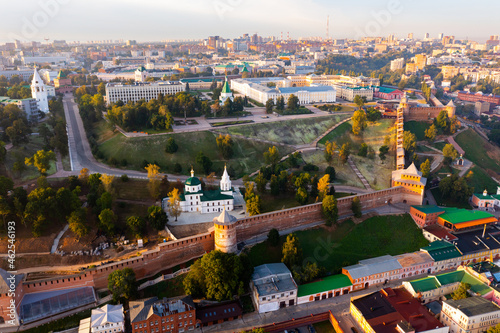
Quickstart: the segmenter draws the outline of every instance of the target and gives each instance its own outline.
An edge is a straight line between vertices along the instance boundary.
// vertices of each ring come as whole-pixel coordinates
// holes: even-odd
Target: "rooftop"
[[[426,251],[435,261],[439,261],[446,260],[454,258],[461,257],[462,255],[453,244],[449,243],[445,241],[436,241],[429,244],[429,246],[421,248],[422,251]]]
[[[129,305],[130,309],[130,322],[138,322],[146,320],[152,315],[155,314],[161,317],[193,310],[194,307],[188,299],[169,299],[165,298],[159,301],[157,297],[150,298],[136,301],[131,301]]]
[[[478,297],[471,297],[463,299],[457,300],[446,300],[443,302],[456,309],[457,309],[463,313],[468,316],[474,316],[486,314],[500,310],[498,306],[492,302],[482,297],[476,296]]]
[[[332,290],[348,287],[352,285],[351,281],[346,275],[342,274],[338,274],[336,275],[332,275],[317,281],[298,286],[298,297],[310,295]]]
[[[95,327],[104,325],[108,323],[124,323],[124,318],[123,305],[115,305],[107,304],[98,309],[93,309],[91,313],[91,327]]]
[[[210,322],[221,320],[228,318],[237,317],[242,315],[243,313],[242,307],[238,301],[231,301],[207,306],[198,308],[196,312],[196,318],[204,324]]]
[[[359,264],[350,266],[344,268],[354,280],[363,277],[381,273],[399,269],[403,268],[399,262],[398,262],[396,258],[389,255],[359,261]]]
[[[290,270],[282,263],[276,263],[272,264],[266,264],[255,267],[254,272],[252,276],[252,280],[256,289],[257,289],[259,296],[264,296],[272,294],[280,293],[280,292],[296,290],[297,286],[291,275]]]
[[[444,212],[445,210],[446,209],[433,205],[413,205],[415,206],[410,206],[425,214],[431,214],[435,213]]]
[[[444,220],[453,224],[456,224],[468,222],[481,219],[488,219],[492,222],[498,221],[497,220],[494,215],[484,211],[473,210],[469,210],[457,208],[445,208],[445,213],[440,215],[439,217]]]

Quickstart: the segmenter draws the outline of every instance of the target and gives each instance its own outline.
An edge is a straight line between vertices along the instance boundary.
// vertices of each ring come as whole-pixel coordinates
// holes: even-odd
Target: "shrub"
[[[303,166],[303,170],[307,172],[316,171],[320,170],[319,169],[319,167],[313,164],[309,163],[307,163],[307,164]]]
[[[120,178],[122,182],[128,182],[129,180],[129,179],[128,175],[124,174],[120,177]]]

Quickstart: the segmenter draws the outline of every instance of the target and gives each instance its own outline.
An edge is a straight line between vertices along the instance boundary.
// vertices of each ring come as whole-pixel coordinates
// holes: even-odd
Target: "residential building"
[[[441,323],[450,327],[450,332],[455,333],[463,332],[472,333],[480,333],[485,332],[488,328],[496,325],[500,323],[500,307],[490,301],[478,296],[457,300],[452,299],[443,301],[443,305],[440,318]]]
[[[500,95],[486,94],[479,92],[473,93],[471,92],[459,91],[457,97],[460,100],[472,102],[487,102],[494,105],[495,106],[500,105]]]
[[[226,302],[210,305],[199,307],[196,311],[196,318],[197,322],[203,327],[209,326],[221,323],[228,321],[236,320],[242,318],[243,310],[239,302],[240,301],[230,301]]]
[[[441,71],[444,80],[450,80],[459,74],[459,68],[454,66],[449,65],[447,66],[443,66],[441,67]]]
[[[427,246],[420,249],[421,251],[426,252],[431,256],[434,261],[433,271],[441,271],[449,269],[453,269],[459,266],[461,262],[462,258],[462,253],[458,251],[455,245],[445,241],[440,240],[431,243]]]
[[[365,97],[367,101],[372,101],[374,96],[374,92],[372,88],[370,87],[342,87],[340,88],[341,94],[341,98],[348,101],[353,102],[355,97],[358,96]]]
[[[417,252],[409,253],[399,255],[395,257],[402,267],[400,272],[401,278],[425,274],[429,274],[432,272],[434,265],[434,261],[431,256],[427,253],[421,251]]]
[[[401,265],[395,257],[388,255],[359,261],[359,263],[355,265],[344,267],[342,269],[342,274],[348,276],[352,284],[352,292],[360,289],[367,288],[372,285],[376,285],[400,278]]]
[[[258,312],[263,313],[277,310],[289,306],[294,306],[297,302],[297,294],[298,288],[289,269],[282,263],[276,263],[272,264],[266,264],[255,267],[250,286],[252,293],[252,300]]]
[[[126,103],[130,101],[136,102],[142,99],[146,101],[157,98],[159,94],[167,95],[185,91],[186,85],[178,82],[164,81],[159,82],[147,83],[137,83],[132,85],[117,83],[110,83],[106,84],[106,101],[108,106],[119,101]]]
[[[156,297],[129,302],[130,312],[130,320],[132,333],[140,333],[163,332],[180,333],[195,329],[196,324],[196,313],[194,305],[189,298],[179,299],[169,299],[165,298],[160,300]]]
[[[391,61],[390,70],[393,71],[399,70],[403,68],[405,63],[405,59],[403,58],[399,58]]]
[[[419,333],[427,332],[431,333],[449,333],[448,327],[439,322],[418,300],[412,297],[410,293],[403,288],[385,288],[381,290],[368,295],[355,297],[351,298],[350,307],[351,314],[356,321],[361,327],[364,333],[408,333],[412,332]]]
[[[399,100],[404,96],[404,92],[398,89],[385,87],[374,87],[373,90],[373,97],[382,99],[391,100],[395,100],[399,99]]]
[[[232,211],[234,208],[234,202],[233,191],[230,178],[225,167],[223,175],[221,179],[219,189],[211,191],[204,191],[201,186],[201,182],[198,178],[194,176],[194,170],[191,170],[191,177],[186,180],[184,192],[180,194],[180,207],[182,212],[192,212],[209,213],[222,212],[223,210]]]
[[[4,105],[13,104],[14,104],[22,110],[26,115],[29,121],[30,120],[37,120],[38,118],[39,109],[37,101],[35,98],[17,99],[11,99],[8,97],[0,96],[0,104]]]
[[[100,308],[94,309],[91,312],[91,317],[81,320],[79,328],[78,333],[120,333],[125,332],[125,323],[123,305],[113,305],[107,304]]]

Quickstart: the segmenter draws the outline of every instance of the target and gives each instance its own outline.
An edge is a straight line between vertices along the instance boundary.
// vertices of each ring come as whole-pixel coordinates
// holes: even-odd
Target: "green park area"
[[[125,160],[127,169],[143,170],[144,161],[158,164],[162,172],[179,173],[174,171],[174,166],[177,162],[182,168],[181,174],[187,175],[193,165],[197,174],[203,174],[202,167],[196,164],[196,156],[201,151],[213,161],[212,171],[221,174],[226,163],[230,171],[237,178],[255,171],[264,163],[263,153],[269,149],[270,145],[259,142],[238,138],[233,138],[234,146],[233,145],[234,155],[229,160],[225,160],[217,147],[216,140],[216,134],[206,131],[198,132],[180,133],[168,135],[128,138],[120,134],[116,135],[101,143],[99,149],[105,162],[113,158],[120,164]],[[166,154],[165,149],[166,143],[169,137],[173,137],[178,146],[178,151],[172,154]],[[286,155],[292,150],[280,147],[280,155]]]
[[[327,273],[339,273],[342,267],[355,264],[360,260],[386,255],[396,255],[416,251],[429,244],[408,214],[401,216],[380,216],[372,217],[357,225],[349,219],[331,228],[320,227],[296,232],[303,252],[303,257],[317,262],[319,266],[324,268]],[[248,253],[254,267],[266,263],[280,262],[282,254],[282,245],[287,236],[281,236],[279,245],[275,247],[271,246],[267,241],[253,246]]]
[[[332,131],[319,141],[319,145],[324,145],[327,141],[336,142],[339,147],[346,143],[349,143],[352,158],[360,171],[374,189],[382,189],[390,187],[391,174],[395,167],[394,155],[394,151],[389,151],[385,161],[381,161],[377,156],[373,159],[366,157],[356,156],[360,146],[363,142],[372,147],[377,154],[379,149],[384,143],[385,137],[393,138],[394,134],[393,124],[395,120],[387,119],[383,119],[376,122],[369,122],[367,127],[360,136],[353,135],[351,131],[352,127],[351,121],[342,124]],[[346,185],[361,186],[360,182],[356,175],[348,170],[342,170],[344,166],[350,169],[349,165],[333,165],[339,174],[338,179],[346,181]]]
[[[487,171],[489,173],[499,175],[500,173],[500,148],[492,144],[487,141],[473,130],[469,129],[457,135],[455,139],[458,144],[465,152],[465,158],[470,160],[475,164]]]
[[[312,142],[319,136],[333,126],[343,120],[349,117],[348,115],[331,115],[333,116],[315,117],[311,118],[287,120],[278,122],[262,123],[244,126],[236,126],[225,129],[221,129],[220,132],[244,136],[244,137],[261,139],[291,145],[297,145],[308,144]]]
[[[431,124],[427,122],[415,121],[409,121],[404,123],[404,129],[405,131],[409,131],[416,135],[417,141],[420,141],[425,140],[425,131],[429,128]]]
[[[9,176],[14,179],[23,181],[32,180],[38,178],[40,174],[36,167],[25,165],[25,158],[33,156],[38,150],[43,150],[44,146],[43,139],[37,135],[33,135],[29,137],[29,143],[23,143],[8,150],[6,157],[5,164],[6,170],[9,172]],[[56,161],[50,161],[50,167],[47,172],[47,175],[53,175],[56,171]],[[20,166],[21,170],[18,170]]]

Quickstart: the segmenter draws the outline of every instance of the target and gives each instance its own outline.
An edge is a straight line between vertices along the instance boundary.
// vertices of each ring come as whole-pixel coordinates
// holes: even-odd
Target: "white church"
[[[48,98],[48,93],[47,88],[44,82],[40,76],[36,68],[35,67],[31,87],[32,97],[36,100],[39,110],[45,113],[49,113]]]
[[[186,180],[184,193],[180,197],[180,205],[182,212],[194,212],[207,213],[222,212],[224,208],[228,211],[232,211],[234,208],[234,200],[233,191],[230,178],[225,167],[220,183],[219,189],[211,191],[202,191],[201,182],[198,178],[194,176],[194,171],[191,169],[191,177]]]

